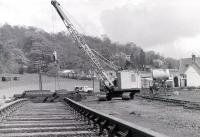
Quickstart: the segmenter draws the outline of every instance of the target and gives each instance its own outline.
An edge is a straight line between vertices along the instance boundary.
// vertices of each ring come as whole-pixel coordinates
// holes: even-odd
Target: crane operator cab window
[[[132,74],[131,77],[131,82],[136,82],[136,78],[135,74]]]
[[[118,85],[118,81],[116,77],[113,82],[114,86],[117,87]]]

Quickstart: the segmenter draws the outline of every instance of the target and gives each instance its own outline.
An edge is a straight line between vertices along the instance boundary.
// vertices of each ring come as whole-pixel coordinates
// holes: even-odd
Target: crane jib
[[[94,69],[96,72],[104,82],[105,85],[109,88],[109,87],[113,87],[114,85],[113,83],[107,75],[102,67],[100,63],[93,52],[92,51],[87,44],[84,39],[75,28],[68,18],[59,6],[61,5],[55,0],[52,0],[51,3],[55,8],[62,20],[68,30],[74,41],[79,43],[79,47],[89,58],[93,64],[94,65],[90,64],[96,68]],[[110,84],[106,84],[105,82],[106,81]]]

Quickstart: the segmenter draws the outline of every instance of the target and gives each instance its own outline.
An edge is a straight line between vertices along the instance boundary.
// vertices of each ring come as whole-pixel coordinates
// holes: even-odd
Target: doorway
[[[176,75],[174,78],[174,87],[179,87],[178,81],[178,77]]]

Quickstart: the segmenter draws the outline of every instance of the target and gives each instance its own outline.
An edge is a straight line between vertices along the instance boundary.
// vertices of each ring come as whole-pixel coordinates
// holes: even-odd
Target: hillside
[[[5,24],[0,27],[0,73],[17,73],[21,71],[24,66],[28,67],[27,72],[33,73],[37,71],[37,67],[35,64],[35,62],[41,59],[43,62],[43,72],[47,72],[54,67],[52,59],[52,54],[55,49],[58,54],[59,64],[62,69],[77,69],[86,71],[89,70],[90,66],[84,54],[80,51],[72,40],[70,36],[64,32],[60,32],[55,34],[51,34],[44,31],[40,29],[32,27],[16,26],[12,26],[8,24]],[[137,69],[142,70],[147,66],[154,67],[177,68],[178,64],[178,61],[170,58],[165,58],[157,54],[153,51],[145,52],[133,42],[125,44],[121,44],[112,42],[109,38],[105,36],[102,38],[88,36],[84,36],[89,46],[97,51],[106,58],[112,61],[123,68]],[[164,62],[161,66],[158,61]],[[129,61],[126,60],[128,54],[129,56]]]

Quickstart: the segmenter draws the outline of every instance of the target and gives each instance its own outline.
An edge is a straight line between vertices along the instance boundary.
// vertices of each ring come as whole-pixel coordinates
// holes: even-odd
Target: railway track
[[[76,119],[66,106],[62,103],[61,102],[53,103],[38,103],[26,102],[23,106],[18,109],[11,114],[5,119],[4,119],[0,125],[0,136],[3,137],[54,137],[54,136],[58,137],[65,136],[96,136],[94,132],[89,130],[89,126],[87,126],[85,122],[77,121]]]
[[[34,103],[26,99],[19,100],[12,103],[0,109],[0,116],[1,120],[0,125],[0,137],[94,137],[98,136],[105,137],[167,137],[159,133],[153,131],[122,120],[102,113],[85,106],[65,97],[63,102],[49,103]]]
[[[136,97],[147,99],[152,100],[164,102],[168,103],[172,103],[177,105],[182,106],[185,108],[197,110],[200,110],[200,102],[194,102],[182,100],[174,99],[167,98],[156,96],[142,95],[136,95]]]

